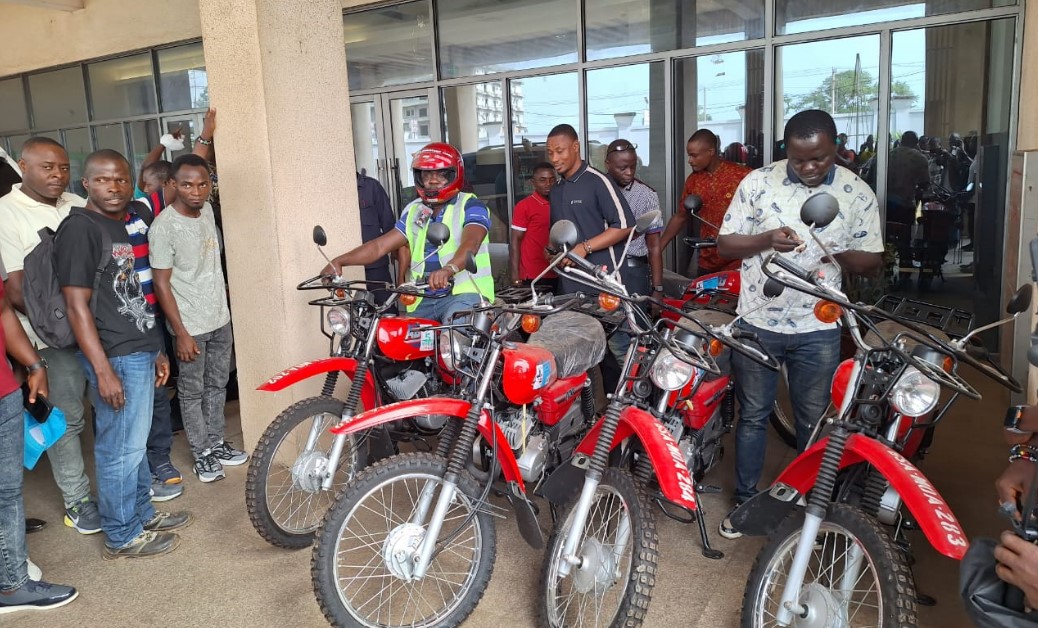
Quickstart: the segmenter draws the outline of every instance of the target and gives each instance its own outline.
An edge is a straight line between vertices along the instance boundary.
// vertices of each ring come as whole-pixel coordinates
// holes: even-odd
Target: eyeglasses
[[[607,150],[607,154],[618,152],[634,151],[637,149],[637,145],[629,142],[621,142],[610,146]]]

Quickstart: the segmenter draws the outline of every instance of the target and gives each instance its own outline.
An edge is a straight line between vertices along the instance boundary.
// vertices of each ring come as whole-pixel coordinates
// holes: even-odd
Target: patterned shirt
[[[126,229],[134,255],[134,268],[139,278],[142,287],[144,298],[154,311],[158,312],[157,300],[155,296],[149,259],[149,245],[148,236],[149,226],[136,212],[132,204],[127,210],[126,219]]]
[[[693,172],[686,179],[682,201],[681,211],[684,211],[683,202],[688,195],[695,194],[702,198],[703,204],[699,214],[705,220],[700,222],[700,238],[716,238],[718,231],[713,225],[720,225],[740,183],[752,171],[748,168],[733,162],[721,160],[718,168],[711,172],[707,171]],[[701,249],[698,265],[701,271],[712,272],[724,270],[733,270],[739,267],[741,260],[729,260],[718,255],[716,248]]]
[[[799,219],[800,207],[810,197],[823,191],[838,199],[841,210],[832,224],[816,231],[817,236],[833,254],[851,250],[879,253],[883,251],[880,219],[877,200],[870,187],[851,171],[837,165],[822,184],[812,188],[800,183],[786,161],[782,160],[752,172],[741,183],[721,225],[720,234],[755,235],[785,226],[794,229],[806,245],[785,255],[807,270],[820,269],[832,286],[841,286],[842,277],[836,265],[821,262],[824,253],[811,237],[809,228]],[[761,260],[773,251],[769,250],[741,261],[741,291],[737,312],[751,325],[778,333],[799,333],[834,328],[836,324],[824,324],[814,317],[813,308],[817,300],[790,288],[769,302],[762,294],[762,288],[767,278],[761,268]]]
[[[630,186],[621,188],[621,191],[628,203],[635,219],[647,213],[660,209],[658,195],[655,190],[638,179],[634,179]],[[663,228],[662,216],[659,216],[645,233],[637,236],[631,241],[628,251],[628,257],[639,257],[643,258],[648,256],[648,250],[645,235],[662,232]]]

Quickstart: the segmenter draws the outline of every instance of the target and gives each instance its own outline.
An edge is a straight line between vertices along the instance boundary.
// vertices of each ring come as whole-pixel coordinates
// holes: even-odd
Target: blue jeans
[[[829,404],[832,378],[839,363],[840,351],[840,330],[835,329],[796,334],[780,334],[742,323],[743,329],[756,333],[762,343],[778,361],[786,366],[790,395],[796,423],[798,450],[804,449],[811,432]],[[740,502],[752,497],[756,492],[764,464],[768,422],[776,398],[779,373],[770,370],[733,351],[732,363],[736,395],[740,408],[735,441],[736,467],[736,500]]]
[[[24,435],[22,412],[22,394],[20,389],[0,398],[0,591],[9,591],[20,587],[27,581],[27,550],[25,538],[25,516],[22,492]],[[0,368],[7,368],[5,363]],[[6,359],[0,355],[0,360]]]
[[[155,362],[158,352],[138,352],[108,359],[122,385],[125,396],[125,405],[118,411],[102,399],[99,393],[97,374],[86,359],[82,358],[96,417],[95,452],[96,480],[102,527],[107,537],[106,545],[115,550],[129,545],[143,530],[143,524],[155,515],[150,500],[151,472],[144,453],[151,425],[155,388]]]
[[[452,295],[441,298],[423,298],[416,310],[408,315],[439,321],[445,324],[450,323],[454,313],[469,310],[479,305],[480,301],[479,295],[474,293],[464,293],[457,295]]]

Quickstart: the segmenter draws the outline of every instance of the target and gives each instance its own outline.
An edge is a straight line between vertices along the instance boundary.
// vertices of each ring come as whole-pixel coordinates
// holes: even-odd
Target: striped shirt
[[[638,179],[634,179],[629,187],[621,188],[622,193],[628,202],[635,220],[647,213],[658,210],[660,207],[658,195],[655,190]],[[651,226],[644,234],[638,235],[632,240],[628,249],[628,257],[648,257],[648,250],[645,235],[663,232],[662,215],[655,220]]]
[[[156,297],[154,293],[152,274],[149,258],[149,247],[147,235],[149,226],[135,210],[132,203],[126,213],[126,229],[135,256],[134,267],[140,280],[146,301],[154,310],[156,307]]]

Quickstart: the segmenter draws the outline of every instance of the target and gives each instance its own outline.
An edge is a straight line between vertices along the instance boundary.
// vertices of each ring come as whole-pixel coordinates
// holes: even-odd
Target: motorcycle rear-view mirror
[[[327,237],[326,233],[323,228],[319,225],[315,225],[313,229],[312,236],[313,241],[317,246],[322,247],[327,244]]]
[[[829,225],[837,216],[840,209],[838,200],[833,196],[825,192],[821,192],[810,197],[803,203],[800,214],[802,222],[811,228],[823,228]]]
[[[426,234],[426,241],[436,247],[440,247],[450,239],[450,229],[445,225],[443,223],[433,222],[428,227]]]
[[[698,213],[702,208],[703,203],[701,196],[694,194],[690,194],[685,197],[683,204],[685,209],[694,214]]]
[[[1007,314],[1014,315],[1025,311],[1031,306],[1033,289],[1032,284],[1023,284],[1016,292],[1007,304],[1006,308]]]
[[[646,231],[660,218],[661,214],[659,210],[654,210],[637,217],[635,225],[635,231],[640,234]]]
[[[764,296],[770,299],[780,296],[784,292],[785,286],[780,282],[772,278],[768,278],[763,287],[763,292]]]
[[[478,268],[473,252],[469,251],[466,256],[465,267],[466,271],[471,274],[475,274],[477,272]]]
[[[561,249],[563,248],[570,249],[579,241],[579,233],[574,223],[568,220],[562,220],[555,223],[550,230],[549,238],[554,248]]]

